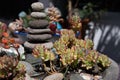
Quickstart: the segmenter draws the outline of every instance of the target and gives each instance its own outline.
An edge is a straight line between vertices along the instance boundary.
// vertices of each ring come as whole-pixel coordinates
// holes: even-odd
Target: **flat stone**
[[[40,11],[44,9],[44,7],[43,3],[39,2],[35,2],[31,4],[32,9],[35,11]]]
[[[70,79],[71,80],[85,80],[78,74],[71,74]]]
[[[33,66],[37,64],[41,64],[42,62],[40,58],[37,58],[35,57],[31,54],[26,54],[26,58],[25,61],[26,61],[32,65],[33,65]]]
[[[27,41],[24,43],[24,47],[28,49],[32,49],[37,45],[43,45],[48,49],[54,48],[53,47],[53,43],[51,42],[39,43],[31,43]]]
[[[31,15],[31,17],[39,19],[44,18],[47,16],[45,13],[41,12],[32,12]]]
[[[48,27],[48,29],[33,29],[29,28],[27,29],[28,33],[32,34],[36,34],[45,33],[49,33],[50,35],[51,31]]]
[[[63,80],[64,76],[62,73],[55,73],[53,74],[48,76],[43,79],[44,80]]]
[[[46,28],[49,24],[50,23],[46,20],[34,20],[29,22],[29,26],[34,29],[39,29]]]
[[[34,34],[29,34],[27,35],[28,41],[34,41],[32,42],[39,41],[44,41],[48,40],[52,38],[52,35],[50,34],[38,34],[32,35]]]
[[[83,79],[84,80],[93,80],[93,76],[89,74],[85,73],[81,73],[80,75]]]

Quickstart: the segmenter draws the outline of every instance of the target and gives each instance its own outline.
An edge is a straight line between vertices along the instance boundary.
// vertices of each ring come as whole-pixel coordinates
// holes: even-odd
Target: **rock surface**
[[[29,22],[29,26],[34,29],[42,29],[47,27],[49,23],[48,22],[47,20],[33,20]]]
[[[33,29],[29,28],[27,29],[28,33],[33,34],[40,34],[43,33],[41,34],[46,33],[51,33],[51,30],[49,29]]]
[[[25,61],[19,61],[19,64],[23,64],[25,67],[26,73],[29,75],[31,75],[32,72],[34,72],[34,69],[31,64]]]
[[[31,17],[38,19],[45,18],[47,15],[45,13],[41,12],[32,12],[31,15]]]
[[[31,43],[26,41],[24,45],[25,47],[29,49],[33,49],[36,45],[44,45],[46,48],[51,49],[53,47],[53,43],[51,42],[39,43]]]
[[[31,6],[34,11],[40,11],[45,8],[44,7],[43,3],[39,2],[34,2],[34,4],[33,2]]]
[[[118,65],[114,60],[110,59],[111,63],[110,67],[109,67],[104,71],[103,76],[103,80],[118,80],[119,72],[119,66]]]
[[[45,41],[53,37],[52,36],[51,34],[40,34],[42,35],[38,34],[34,35],[30,34],[27,35],[28,41],[34,41],[32,42],[39,41],[37,42],[41,41]]]
[[[85,80],[78,74],[71,74],[70,79],[71,80]]]
[[[31,21],[30,21],[28,25],[29,25],[29,27],[27,31],[28,31],[27,38],[27,40],[24,44],[24,45],[26,49],[26,51],[31,52],[32,52],[32,49],[37,45],[44,45],[46,48],[51,49],[53,47],[52,38],[52,33],[50,29],[48,28],[49,24],[48,20],[45,19],[46,15],[46,13],[42,12],[41,8],[42,9],[44,9],[44,5],[43,4],[39,2],[36,2],[31,5],[31,6],[34,12],[31,13],[31,15],[34,19]]]
[[[44,80],[62,80],[64,77],[62,73],[55,73],[53,74],[48,76],[43,79]]]

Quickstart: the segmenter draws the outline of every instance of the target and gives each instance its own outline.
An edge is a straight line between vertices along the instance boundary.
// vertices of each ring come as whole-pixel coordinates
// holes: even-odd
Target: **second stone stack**
[[[45,46],[45,47],[49,49],[53,47],[53,44],[51,40],[52,36],[51,30],[48,28],[49,23],[47,19],[46,18],[47,15],[44,13],[44,5],[40,2],[34,2],[36,3],[32,3],[31,6],[33,10],[32,14],[31,12],[31,18],[32,16],[33,20],[29,22],[28,33],[27,37],[28,41],[25,42],[24,45],[26,48],[32,49],[37,45],[41,44]]]

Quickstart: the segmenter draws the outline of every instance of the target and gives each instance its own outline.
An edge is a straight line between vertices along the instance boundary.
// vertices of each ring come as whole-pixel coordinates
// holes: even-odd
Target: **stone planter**
[[[110,67],[109,67],[104,71],[102,75],[102,79],[99,80],[118,80],[119,72],[119,66],[118,65],[114,60],[110,59],[111,63]],[[70,76],[70,80],[83,80],[87,79],[83,79],[84,78],[79,75],[81,74],[71,74]],[[91,80],[92,80],[94,79],[90,78],[88,79],[87,80]],[[87,76],[86,75],[86,77],[87,77]]]
[[[118,80],[119,72],[119,66],[118,65],[114,60],[110,59],[111,63],[110,67],[103,72],[103,80]]]

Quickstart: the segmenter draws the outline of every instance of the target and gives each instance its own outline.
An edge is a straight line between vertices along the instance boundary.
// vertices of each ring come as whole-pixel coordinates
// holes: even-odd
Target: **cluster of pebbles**
[[[45,12],[44,11],[44,7],[43,3],[39,2],[35,2],[31,4],[31,6],[33,10],[32,14],[31,12],[31,18],[32,16],[33,20],[29,22],[28,32],[27,39],[27,40],[24,44],[25,47],[29,49],[33,49],[36,45],[42,44],[43,45],[47,48],[49,49],[53,47],[53,44],[51,40],[52,39],[52,35],[51,31],[48,27],[49,23],[47,19],[46,21],[46,16],[47,16]]]

